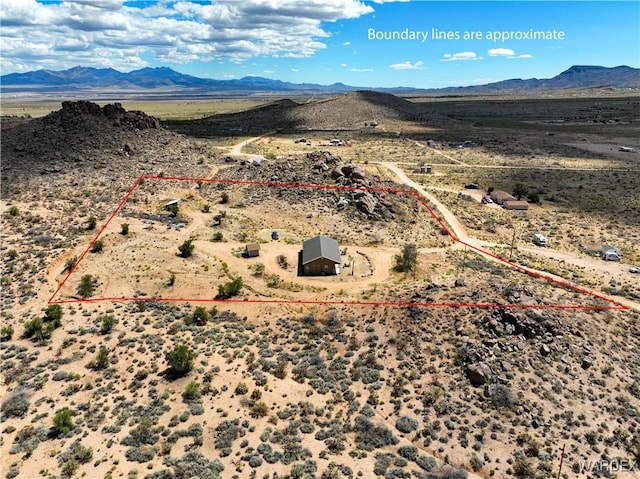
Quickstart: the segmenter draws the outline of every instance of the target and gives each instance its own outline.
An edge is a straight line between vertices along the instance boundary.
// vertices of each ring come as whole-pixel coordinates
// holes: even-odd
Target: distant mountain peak
[[[166,66],[144,68],[125,73],[109,68],[100,69],[91,67],[77,66],[64,71],[41,70],[24,73],[13,73],[0,77],[2,88],[10,88],[14,91],[61,92],[76,90],[98,90],[108,88],[128,88],[147,89],[162,88],[167,92],[171,91],[204,94],[231,92],[237,93],[276,92],[284,94],[290,92],[312,94],[336,94],[359,90],[364,88],[337,83],[330,85],[323,85],[310,83],[293,83],[250,75],[240,79],[220,80],[200,78],[178,72]],[[393,88],[368,88],[379,92],[404,93],[416,92],[461,93],[496,93],[579,88],[607,87],[640,89],[640,69],[627,66],[608,67],[587,65],[574,65],[553,78],[543,79],[512,79],[478,86],[425,89],[397,87]]]

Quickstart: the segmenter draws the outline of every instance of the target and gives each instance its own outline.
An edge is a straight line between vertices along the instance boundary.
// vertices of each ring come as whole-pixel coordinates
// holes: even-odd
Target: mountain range
[[[168,67],[146,68],[124,73],[111,68],[97,68],[76,66],[70,69],[61,71],[43,70],[2,75],[0,81],[2,90],[14,92],[49,92],[115,89],[120,90],[172,91],[192,95],[202,95],[220,93],[282,93],[289,92],[329,94],[371,89],[337,83],[326,85],[307,83],[293,83],[254,76],[249,76],[238,79],[225,80],[207,79],[180,73]],[[628,89],[640,89],[640,69],[627,66],[608,67],[598,66],[574,66],[554,77],[546,79],[511,79],[482,85],[433,89],[423,89],[406,87],[386,88],[373,88],[375,90],[392,93],[406,93],[435,92],[448,94],[461,93],[499,93],[554,90],[563,89],[605,87]]]

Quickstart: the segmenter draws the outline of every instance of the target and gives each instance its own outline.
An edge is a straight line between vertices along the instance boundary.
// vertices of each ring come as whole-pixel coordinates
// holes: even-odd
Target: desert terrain
[[[640,276],[628,270],[640,263],[640,153],[619,151],[622,145],[640,151],[640,98],[635,94],[591,91],[572,96],[533,99],[509,97],[409,98],[365,91],[318,99],[280,99],[263,103],[215,100],[108,104],[83,101],[2,103],[2,225],[1,460],[3,477],[178,478],[459,478],[640,477]],[[298,269],[302,242],[319,234],[338,240],[342,268],[339,275],[305,276]],[[529,199],[527,211],[514,211],[480,201],[493,190],[520,191]],[[607,243],[622,250],[622,261],[605,261],[595,254]],[[535,231],[548,236],[547,248],[532,244]],[[244,257],[246,245],[260,244],[258,257]]]

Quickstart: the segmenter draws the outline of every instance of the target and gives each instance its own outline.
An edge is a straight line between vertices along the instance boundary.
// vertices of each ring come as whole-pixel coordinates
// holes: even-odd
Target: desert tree
[[[97,253],[102,251],[104,247],[104,243],[103,239],[97,239],[93,244],[90,252]]]
[[[513,189],[513,195],[519,200],[523,197],[527,196],[528,192],[528,191],[525,185],[521,183],[516,183]]]
[[[183,375],[189,372],[192,368],[197,354],[184,344],[178,344],[169,352],[165,353],[165,357],[173,373],[177,375]]]
[[[193,239],[191,238],[189,239],[184,241],[178,248],[180,257],[187,258],[191,256],[195,247],[195,245],[193,245]]]
[[[78,293],[84,298],[88,298],[94,293],[96,286],[96,280],[91,274],[87,274],[82,276],[78,289]]]
[[[65,266],[62,272],[65,273],[65,272],[69,272],[73,269],[76,264],[78,259],[77,256],[73,256],[72,258],[68,258],[65,263]]]
[[[224,204],[228,203],[229,199],[229,195],[225,192],[223,192],[221,196],[220,204]]]
[[[217,298],[229,298],[238,295],[243,286],[243,281],[241,277],[238,277],[233,280],[222,285],[218,285],[218,293]]]
[[[110,350],[102,344],[99,349],[99,350],[95,359],[91,365],[93,369],[97,370],[101,370],[106,369],[109,365],[109,358]]]
[[[127,223],[123,223],[121,226],[121,230],[120,234],[125,236],[128,235],[129,231],[129,224]]]
[[[53,432],[56,436],[60,435],[64,435],[73,430],[74,426],[73,419],[73,411],[66,407],[57,411],[53,418]]]
[[[415,271],[417,264],[417,246],[413,243],[408,243],[404,245],[401,254],[395,256],[395,267],[396,271],[402,272],[406,272],[413,271],[415,277]]]

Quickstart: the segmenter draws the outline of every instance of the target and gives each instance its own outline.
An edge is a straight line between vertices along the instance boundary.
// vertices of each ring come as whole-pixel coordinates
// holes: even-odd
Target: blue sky
[[[200,77],[227,79],[253,75],[289,81],[328,84],[337,82],[366,87],[410,86],[427,88],[479,84],[513,78],[549,78],[576,64],[640,67],[640,1],[488,1],[300,0],[165,0],[143,1],[104,0],[0,0],[1,74],[41,69],[60,70],[80,65],[128,71],[148,66],[168,66],[178,71]]]

